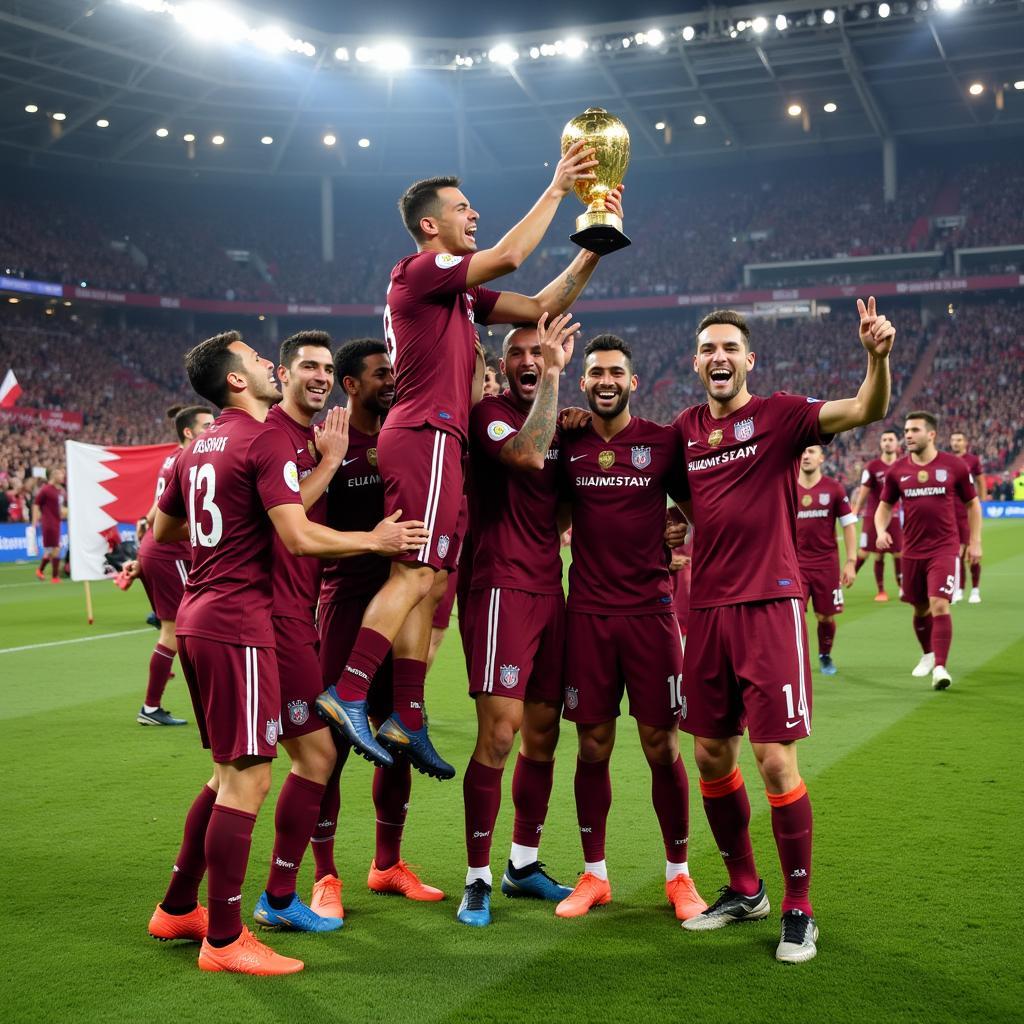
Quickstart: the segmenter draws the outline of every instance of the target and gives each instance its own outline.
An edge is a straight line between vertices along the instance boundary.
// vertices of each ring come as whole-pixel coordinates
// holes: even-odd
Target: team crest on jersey
[[[510,424],[499,420],[495,420],[490,423],[487,428],[487,433],[489,438],[494,441],[499,441],[515,431]]]
[[[810,494],[804,494],[801,499],[801,504],[803,507],[807,507],[811,505],[812,499]]]
[[[565,688],[565,704],[568,709],[573,710],[578,707],[579,700],[578,689],[570,686]]]
[[[435,258],[435,265],[441,269],[450,269],[460,264],[464,260],[462,256],[455,255],[448,253],[438,253]]]
[[[447,535],[442,535],[438,537],[437,548],[438,557],[442,559],[445,557],[448,551],[450,543],[450,537]]]
[[[302,726],[309,720],[309,710],[307,702],[300,700],[292,701],[287,704],[289,722],[295,726]]]
[[[276,719],[267,721],[266,725],[265,734],[266,742],[270,745],[274,745],[277,743],[279,732],[279,727]]]
[[[647,469],[651,462],[651,446],[633,446],[631,450],[631,460],[634,467],[639,470]]]
[[[923,483],[927,482],[928,478],[928,472],[924,470],[920,470],[917,475],[917,479],[919,483]]]
[[[518,685],[519,677],[519,666],[515,665],[502,665],[500,668],[500,681],[503,687],[509,689],[513,689]]]
[[[829,504],[830,498],[827,493],[819,493],[819,501],[821,505],[826,506]]]
[[[734,435],[736,440],[742,442],[750,439],[754,433],[754,421],[752,417],[737,422],[734,426]]]
[[[936,472],[936,480],[941,483],[946,482],[947,478],[947,471],[944,469],[938,469]]]
[[[375,467],[377,466],[378,457],[377,452],[377,448],[369,448],[366,453],[366,459],[370,466]]]
[[[599,465],[601,468],[606,470],[611,468],[615,462],[615,453],[611,450],[604,450],[599,453],[598,460]]]
[[[715,429],[709,434],[708,441],[709,446],[714,447],[718,446],[722,442],[723,436],[723,431],[720,429]]]
[[[283,469],[283,475],[286,485],[295,492],[299,492],[300,488],[298,470],[295,462],[290,460],[285,465]]]

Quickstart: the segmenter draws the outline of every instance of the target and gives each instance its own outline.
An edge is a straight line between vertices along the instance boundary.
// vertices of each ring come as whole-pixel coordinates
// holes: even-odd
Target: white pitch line
[[[66,640],[27,645],[7,648],[0,648],[0,655],[67,645],[139,634],[149,632],[150,627],[130,630]]]

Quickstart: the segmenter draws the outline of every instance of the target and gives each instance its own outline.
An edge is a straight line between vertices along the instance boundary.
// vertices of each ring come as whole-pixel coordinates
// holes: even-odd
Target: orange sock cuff
[[[731,773],[717,780],[709,780],[700,779],[700,790],[703,797],[710,798],[724,797],[742,788],[745,783],[738,766]]]
[[[807,789],[805,784],[802,779],[795,788],[786,793],[780,794],[775,794],[766,791],[767,798],[770,805],[776,808],[783,807],[796,802],[807,795]]]

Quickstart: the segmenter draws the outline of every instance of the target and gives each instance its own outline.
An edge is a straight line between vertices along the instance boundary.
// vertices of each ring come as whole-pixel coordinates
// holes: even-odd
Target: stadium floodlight
[[[24,108],[25,112],[32,114],[36,113],[39,109],[37,105],[29,103]]]
[[[1013,88],[1018,91],[1024,91],[1024,80],[1018,80],[1013,83]]]
[[[888,18],[891,12],[890,4],[882,2],[878,5],[877,12],[878,16],[883,19]]]
[[[367,46],[358,46],[355,52],[355,58],[357,62],[365,63],[370,62],[373,58],[374,53],[373,49]]]
[[[377,46],[374,50],[373,57],[376,64],[384,70],[393,71],[400,70],[406,67],[411,63],[412,57],[410,50],[404,44],[393,41],[388,41]]]
[[[534,46],[530,48],[529,53],[530,58],[536,60],[541,56],[541,52],[539,47]]]
[[[633,39],[630,37],[623,37],[621,41],[623,49],[628,49],[633,42]]]
[[[53,120],[56,121],[61,122],[65,120],[67,116],[66,113],[60,112],[56,112],[51,115]]]
[[[974,82],[969,85],[968,92],[973,96],[980,96],[984,91],[984,84],[980,82]]]
[[[692,41],[695,37],[695,29],[691,26],[685,26],[682,31],[682,37],[686,42]]]
[[[290,47],[291,40],[287,33],[280,27],[272,25],[267,25],[250,33],[250,39],[256,46],[270,53],[281,53]]]
[[[736,23],[736,29],[739,33],[745,31],[748,26],[748,24],[745,20],[741,20]]]
[[[261,144],[266,145],[272,145],[274,141],[273,137],[269,135],[264,135],[260,140]]]
[[[824,104],[823,108],[824,112],[828,113],[832,113],[836,112],[838,108],[835,102],[830,101]]]
[[[105,128],[109,127],[110,121],[104,118],[101,118],[96,121],[96,126],[100,128]]]
[[[336,136],[332,133],[328,133],[323,136],[322,140],[324,145],[328,147],[332,147],[336,144],[337,140]]]
[[[555,44],[545,43],[540,46],[540,49],[542,56],[549,57],[554,56],[557,52]]]
[[[244,21],[237,15],[216,4],[201,2],[192,2],[181,5],[174,5],[170,12],[183,28],[203,41],[214,42],[235,42],[246,37],[249,31]]]
[[[582,56],[588,47],[587,42],[577,37],[570,37],[564,44],[564,51],[565,55],[572,59],[576,59]]]
[[[350,56],[348,48],[343,46],[336,48],[334,55],[336,60],[345,62],[350,60]]]
[[[361,148],[366,149],[371,146],[371,139],[363,137],[358,140],[357,145]]]
[[[768,27],[768,23],[766,18],[762,16],[756,16],[751,23],[751,27],[755,33],[760,34],[764,33]]]
[[[196,139],[195,134],[191,133],[187,133],[183,135],[183,140],[187,143],[194,143]]]
[[[646,44],[653,47],[661,46],[665,40],[665,36],[663,31],[657,28],[655,28],[646,32]]]
[[[825,25],[832,25],[836,20],[836,12],[832,9],[826,9],[821,16]]]
[[[166,138],[169,134],[169,129],[162,127],[155,131],[156,136],[160,138]]]
[[[787,108],[787,113],[792,117],[799,117],[803,112],[801,104],[795,103],[791,103]]]
[[[662,121],[657,121],[654,126],[656,130],[661,131],[665,130],[666,126],[666,122]]]
[[[222,146],[225,142],[225,136],[218,134],[211,137],[211,143],[216,146]]]
[[[693,125],[700,127],[707,125],[707,119],[706,115],[702,114],[696,114],[693,119]]]
[[[787,17],[783,14],[778,14],[775,20],[775,26],[776,30],[781,32],[787,30],[789,23]]]
[[[488,57],[491,62],[507,66],[512,64],[519,58],[519,53],[514,47],[507,43],[499,43],[489,50]]]
[[[954,12],[962,6],[962,0],[936,0],[936,5],[939,10],[949,13],[950,12]]]

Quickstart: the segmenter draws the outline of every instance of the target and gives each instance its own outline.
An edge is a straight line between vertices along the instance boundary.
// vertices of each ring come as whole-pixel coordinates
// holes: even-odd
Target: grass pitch
[[[307,961],[301,976],[268,980],[199,973],[195,945],[156,944],[144,930],[177,851],[184,812],[211,769],[193,728],[151,729],[135,724],[156,631],[142,625],[147,609],[141,586],[125,594],[96,583],[96,625],[85,625],[82,586],[40,584],[29,566],[0,567],[0,731],[5,757],[0,803],[5,827],[5,1019],[12,1021],[306,1021],[318,1018],[370,1022],[641,1021],[1004,1021],[1024,1019],[1023,948],[1017,903],[1024,839],[1020,730],[1022,711],[1024,526],[990,522],[985,528],[984,604],[954,608],[953,688],[937,695],[909,674],[919,655],[905,604],[874,605],[870,569],[862,572],[840,621],[835,651],[837,678],[815,677],[814,736],[800,745],[801,766],[815,809],[814,905],[822,929],[817,960],[794,968],[774,963],[778,919],[704,934],[683,933],[663,898],[663,850],[649,797],[650,783],[630,719],[621,719],[607,853],[615,902],[579,921],[559,921],[549,905],[495,899],[491,928],[467,929],[453,920],[464,878],[461,784],[415,778],[404,853],[449,899],[429,906],[373,896],[364,888],[374,832],[369,765],[353,757],[345,772],[338,850],[347,918],[343,932],[324,936],[271,935],[274,948]],[[432,735],[462,774],[476,731],[456,638],[448,638],[428,686]],[[574,735],[564,731],[542,856],[555,876],[571,883],[581,864],[572,794]],[[691,778],[691,871],[709,900],[726,877],[704,818],[689,752],[683,747]],[[775,907],[782,889],[766,805],[749,753],[745,755],[755,849]],[[276,786],[257,826],[244,898],[247,915],[266,879]],[[511,836],[510,770],[491,865],[498,878]],[[179,669],[164,702],[192,718]],[[308,855],[299,882],[307,899],[312,880]],[[274,770],[277,785],[287,769],[284,755]]]

